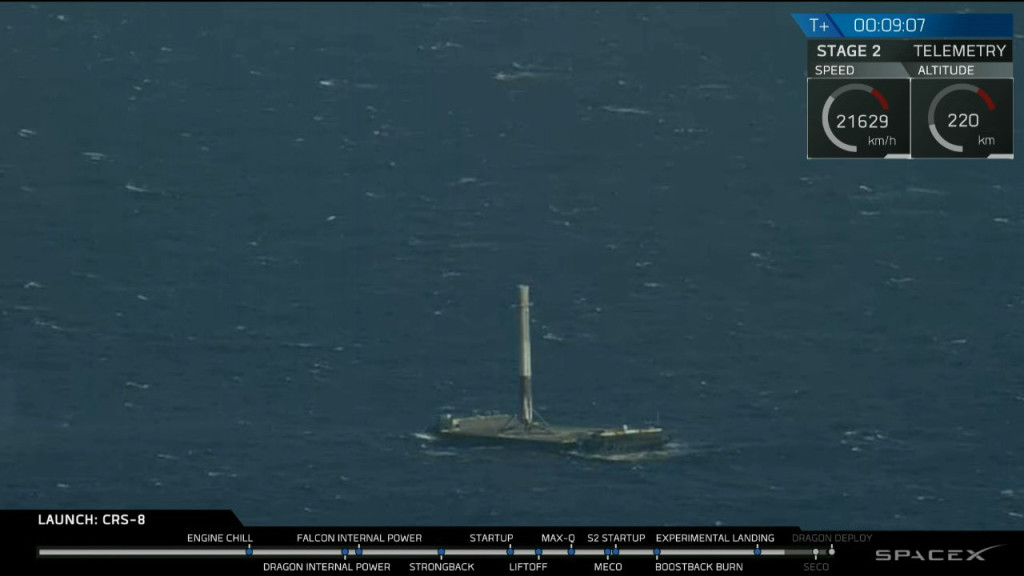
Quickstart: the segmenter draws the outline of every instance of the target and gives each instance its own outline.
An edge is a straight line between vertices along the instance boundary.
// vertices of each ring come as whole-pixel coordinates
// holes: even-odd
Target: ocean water
[[[0,507],[231,508],[246,523],[287,525],[486,524],[797,525],[806,529],[1020,529],[1024,524],[1024,243],[1024,184],[1019,161],[806,161],[805,40],[785,5],[605,4],[369,4],[67,5],[0,5]],[[516,409],[516,284],[532,286],[535,403],[547,421],[606,425],[660,423],[675,439],[664,457],[614,461],[496,448],[452,448],[421,434],[441,413]],[[1019,11],[1019,5],[1002,4],[974,11]],[[820,11],[865,11],[845,4]]]

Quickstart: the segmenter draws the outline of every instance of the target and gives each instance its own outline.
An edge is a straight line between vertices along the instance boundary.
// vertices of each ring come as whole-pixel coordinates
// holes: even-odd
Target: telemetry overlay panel
[[[1013,27],[1011,14],[792,14],[808,38],[807,77],[807,158],[968,158],[1013,159]]]

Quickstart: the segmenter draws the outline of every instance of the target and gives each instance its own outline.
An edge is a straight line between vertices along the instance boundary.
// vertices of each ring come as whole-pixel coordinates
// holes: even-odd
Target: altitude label
[[[809,38],[807,46],[807,158],[970,158],[1013,159],[1013,59],[1012,16],[1004,13],[963,19],[964,28],[956,28],[960,15],[943,15],[933,22],[924,15],[869,15],[793,14]],[[929,38],[929,29],[945,37]],[[846,36],[844,27],[856,33]]]

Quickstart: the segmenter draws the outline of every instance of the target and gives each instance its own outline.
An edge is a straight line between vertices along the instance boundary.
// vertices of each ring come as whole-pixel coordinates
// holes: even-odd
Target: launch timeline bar
[[[480,557],[487,556],[524,558],[529,557],[576,556],[589,557],[652,556],[656,558],[666,556],[734,557],[739,556],[801,556],[806,557],[835,556],[835,549],[801,548],[794,549],[772,548],[713,549],[709,548],[699,549],[658,548],[652,549],[623,548],[599,549],[591,548],[553,549],[431,549],[421,548],[389,549],[285,548],[129,548],[38,548],[38,557],[77,557],[81,558],[146,557],[241,557],[251,556],[272,557],[357,557]]]

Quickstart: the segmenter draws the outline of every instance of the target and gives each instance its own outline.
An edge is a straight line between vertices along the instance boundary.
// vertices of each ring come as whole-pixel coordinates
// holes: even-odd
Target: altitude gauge
[[[868,79],[808,78],[808,158],[908,158],[910,151],[909,122],[910,82],[903,79]]]
[[[913,110],[913,156],[920,157],[1003,158],[1012,158],[1013,88],[1011,79],[973,79],[969,81],[920,79],[914,81]]]

